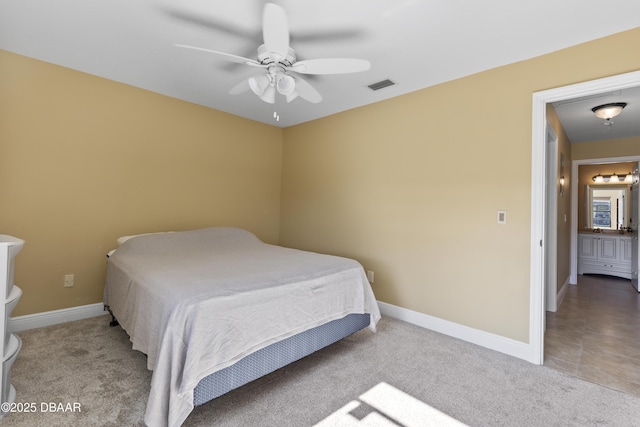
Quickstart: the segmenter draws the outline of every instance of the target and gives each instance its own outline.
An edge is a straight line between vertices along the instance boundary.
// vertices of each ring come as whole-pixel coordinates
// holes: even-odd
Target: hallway
[[[578,275],[578,286],[570,285],[559,308],[556,313],[546,312],[545,353],[544,365],[605,386],[632,394],[640,397],[640,295],[631,285],[629,280],[597,275]]]

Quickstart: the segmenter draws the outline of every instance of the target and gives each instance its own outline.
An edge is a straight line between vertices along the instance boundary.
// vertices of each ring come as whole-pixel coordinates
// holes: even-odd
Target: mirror
[[[585,216],[586,220],[586,228],[591,229],[595,228],[615,230],[629,226],[630,206],[630,186],[625,184],[617,185],[604,184],[600,185],[586,185],[587,192],[585,200],[587,199]]]

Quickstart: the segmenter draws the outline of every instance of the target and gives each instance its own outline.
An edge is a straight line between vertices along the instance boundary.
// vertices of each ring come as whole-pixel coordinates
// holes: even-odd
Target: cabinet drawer
[[[580,259],[578,265],[578,274],[603,274],[626,278],[631,278],[631,266],[626,264],[614,263],[600,260]]]

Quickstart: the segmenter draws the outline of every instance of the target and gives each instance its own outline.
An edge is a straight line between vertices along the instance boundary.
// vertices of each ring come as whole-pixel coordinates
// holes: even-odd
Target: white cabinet
[[[17,357],[21,347],[21,341],[18,336],[10,332],[10,315],[17,304],[22,292],[19,287],[14,285],[14,259],[17,254],[22,248],[24,244],[23,240],[7,235],[0,235],[0,330],[2,333],[2,338],[0,341],[0,355],[2,355],[2,365],[0,375],[0,403],[14,403],[17,392],[11,383],[11,378],[10,374],[11,368]],[[0,410],[0,419],[6,414]]]
[[[633,242],[633,237],[622,235],[591,233],[578,233],[578,274],[603,274],[621,277],[631,279],[631,253]]]
[[[627,262],[631,265],[633,250],[633,245],[635,238],[631,236],[625,237],[620,236],[621,250],[621,259],[623,262]]]

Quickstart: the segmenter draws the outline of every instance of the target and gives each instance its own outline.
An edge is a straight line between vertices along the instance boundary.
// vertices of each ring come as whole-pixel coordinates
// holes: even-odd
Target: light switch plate
[[[505,210],[498,210],[497,213],[497,223],[500,224],[507,224],[507,211]]]

